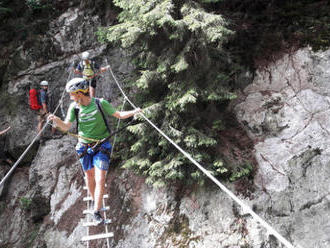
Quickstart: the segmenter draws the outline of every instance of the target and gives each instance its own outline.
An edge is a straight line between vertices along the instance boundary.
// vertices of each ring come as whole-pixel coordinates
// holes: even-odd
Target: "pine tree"
[[[217,150],[217,134],[225,125],[222,119],[223,104],[236,97],[232,90],[233,76],[240,71],[240,67],[235,64],[223,47],[231,36],[233,32],[226,28],[227,24],[222,16],[208,12],[197,3],[192,1],[158,0],[114,0],[114,4],[123,10],[118,16],[119,24],[99,30],[100,41],[113,43],[131,52],[132,60],[136,67],[137,80],[131,85],[138,88],[138,99],[143,107],[145,115],[155,123],[173,140],[191,155],[214,175],[221,175],[229,171]],[[131,143],[130,152],[123,152],[129,155],[123,167],[134,169],[147,177],[147,182],[156,186],[164,186],[166,182],[181,179],[203,183],[202,173],[194,166],[165,139],[146,123],[142,122],[130,127],[129,131],[137,135],[138,139],[129,139]]]

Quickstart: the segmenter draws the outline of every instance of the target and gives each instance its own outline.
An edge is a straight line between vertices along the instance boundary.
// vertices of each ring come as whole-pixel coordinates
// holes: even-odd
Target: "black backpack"
[[[107,120],[101,105],[100,100],[99,98],[95,98],[95,102],[99,112],[100,112],[104,121],[106,127],[109,133],[111,133],[111,131]],[[74,109],[74,111],[76,119],[76,128],[78,134],[79,119],[78,117],[79,115],[79,109],[77,105],[76,105]]]

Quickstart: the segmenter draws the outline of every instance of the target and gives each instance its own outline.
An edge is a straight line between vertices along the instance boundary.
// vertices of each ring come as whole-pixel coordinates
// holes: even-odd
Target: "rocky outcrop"
[[[63,104],[57,109],[59,102],[63,95],[66,82],[74,76],[73,69],[80,60],[80,54],[84,51],[89,51],[92,57],[102,66],[110,64],[117,75],[119,82],[132,68],[119,49],[111,49],[97,42],[96,31],[102,24],[106,25],[113,20],[113,17],[101,21],[100,17],[96,12],[96,8],[101,8],[102,4],[98,6],[89,6],[89,1],[71,1],[67,9],[61,14],[49,21],[47,30],[38,36],[33,36],[33,42],[24,39],[21,43],[16,42],[0,49],[0,53],[4,56],[6,64],[5,72],[2,76],[4,82],[1,86],[0,96],[6,104],[1,104],[0,109],[0,123],[8,123],[14,128],[8,141],[7,148],[10,154],[16,159],[20,155],[35,136],[37,131],[37,112],[28,108],[28,90],[32,87],[38,87],[42,80],[49,81],[49,90],[51,111],[57,110],[56,114],[62,117],[66,114],[67,107],[70,100],[66,93],[63,97]],[[108,99],[112,99],[119,94],[114,90],[115,84],[110,74],[107,72],[100,76],[100,82],[96,95]],[[36,154],[38,148],[36,145],[22,162],[31,162]],[[111,16],[111,8],[99,10],[99,13],[108,17]],[[54,1],[54,7],[59,7],[64,1]],[[47,127],[45,136],[49,136],[49,131]]]
[[[253,83],[244,89],[241,102],[235,108],[238,118],[245,126],[251,139],[255,140],[255,153],[259,168],[255,179],[255,183],[263,194],[258,194],[254,204],[260,212],[269,214],[269,221],[278,223],[283,233],[289,233],[290,239],[305,247],[328,247],[330,243],[328,236],[330,220],[329,209],[330,192],[328,186],[330,182],[329,171],[329,128],[330,124],[329,113],[329,87],[325,83],[330,75],[329,65],[330,51],[315,53],[307,48],[285,56],[281,59],[258,71]]]
[[[256,189],[245,201],[264,219],[296,246],[322,248],[330,247],[329,185],[330,181],[328,140],[330,131],[329,106],[330,51],[316,53],[307,48],[285,56],[281,59],[258,70],[251,84],[245,85],[241,95],[232,105],[233,111],[254,144],[254,155],[258,164],[254,182]],[[143,178],[136,176],[132,172],[112,167],[107,178],[110,210],[109,214],[113,222],[109,228],[115,235],[109,245],[114,248],[187,247],[203,248],[218,247],[235,247],[272,248],[281,247],[277,240],[258,224],[218,188],[210,183],[203,186],[174,185],[163,189],[153,189],[146,185]],[[0,246],[11,248],[28,247],[86,247],[80,240],[87,230],[81,225],[85,218],[81,213],[86,207],[82,199],[85,195],[82,174],[74,153],[75,138],[67,136],[57,139],[50,139],[43,143],[38,142],[22,167],[18,167],[1,191],[0,206],[0,226],[5,228],[0,228]],[[36,115],[28,109],[26,91],[28,87],[45,79],[49,81],[54,110],[61,98],[65,83],[72,75],[72,62],[77,61],[81,51],[88,50],[103,64],[110,63],[118,78],[127,77],[132,67],[124,58],[122,51],[95,43],[94,31],[106,21],[88,8],[84,8],[73,1],[64,12],[49,23],[50,30],[36,43],[43,48],[23,46],[16,47],[4,77],[10,83],[1,86],[3,90],[1,94],[8,100],[8,107],[0,106],[0,121],[10,122],[15,131],[10,133],[9,152],[16,158],[36,134]],[[110,75],[104,75],[98,88],[98,95],[110,100],[117,93]],[[63,105],[57,110],[59,115],[65,112],[70,98],[65,94]],[[105,241],[91,242],[91,247],[106,247]],[[42,44],[48,47],[49,56],[41,59],[39,51],[46,51]],[[8,168],[0,167],[0,176],[4,175]],[[235,191],[233,184],[227,184],[231,190]],[[109,16],[111,12],[103,12],[104,16]],[[95,228],[92,232],[102,231]],[[17,67],[17,62],[23,66]],[[88,5],[89,1],[82,2]]]

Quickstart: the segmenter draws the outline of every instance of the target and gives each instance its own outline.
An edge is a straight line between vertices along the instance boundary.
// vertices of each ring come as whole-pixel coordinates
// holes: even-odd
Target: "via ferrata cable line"
[[[3,186],[4,183],[13,172],[18,165],[25,156],[27,152],[28,152],[35,142],[40,136],[45,129],[49,122],[50,121],[46,120],[46,124],[45,122],[42,128],[34,138],[31,142],[30,144],[25,150],[14,164],[1,181],[0,183],[0,187]],[[65,86],[63,90],[58,104],[53,112],[53,114],[55,114],[60,106],[62,106],[63,102],[63,99],[65,95]],[[71,74],[70,72],[67,78],[67,79],[68,82],[69,77],[70,79]],[[61,110],[62,112],[62,109]]]
[[[286,239],[271,226],[266,222],[258,215],[246,204],[240,199],[218,180],[207,170],[196,161],[190,154],[185,151],[171,139],[161,130],[150,120],[141,112],[139,114],[155,129],[167,140],[176,148],[187,158],[200,170],[210,179],[223,191],[237,203],[237,204],[241,206],[243,211],[247,212],[258,222],[267,230],[269,234],[271,234],[277,238],[285,247],[289,248],[293,248],[298,247],[303,248],[299,245],[294,246]],[[121,92],[123,96],[130,104],[133,108],[137,108],[133,102],[129,99],[121,87],[112,70],[110,64],[109,70],[117,86]]]
[[[112,143],[112,147],[109,159],[111,164],[111,160],[115,146],[116,142],[117,135],[118,133],[129,125],[130,125],[133,119],[127,124],[125,125],[121,128],[119,128],[121,120],[122,119],[118,119],[116,129],[116,131],[111,134],[114,135],[113,141]],[[126,103],[126,99],[124,99],[121,109],[122,112]],[[107,238],[107,248],[110,248],[110,240],[111,239]],[[105,225],[105,233],[109,233],[108,227],[109,226]],[[104,197],[103,199],[102,197],[102,202],[104,208],[106,206]],[[106,211],[104,211],[104,219],[107,219]],[[106,173],[105,178],[105,183],[107,178],[108,173]],[[107,80],[108,80],[107,76],[106,79]]]
[[[47,120],[45,124],[44,124],[42,128],[34,138],[27,148],[25,150],[14,164],[1,181],[0,183],[0,187],[3,186],[4,183],[9,177],[13,172],[18,165],[27,153],[38,138],[45,129],[46,128],[49,121]],[[56,113],[63,99],[65,91],[65,88],[62,93],[62,95],[57,106],[54,111],[53,114]]]
[[[70,79],[73,71],[73,70],[70,69],[74,66],[74,60],[69,67],[69,75],[67,79],[68,82],[69,77]],[[63,107],[63,100],[60,105],[60,107],[61,113],[63,118],[65,118],[65,113]]]

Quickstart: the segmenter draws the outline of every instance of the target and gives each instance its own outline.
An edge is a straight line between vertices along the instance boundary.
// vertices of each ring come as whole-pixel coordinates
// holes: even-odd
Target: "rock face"
[[[289,55],[257,71],[252,83],[244,88],[240,97],[232,106],[238,119],[254,144],[254,153],[258,166],[254,182],[256,189],[249,198],[244,199],[259,215],[297,247],[330,248],[330,203],[329,186],[330,182],[329,145],[330,128],[329,107],[330,51],[316,53],[307,48]],[[203,187],[180,185],[173,185],[165,189],[152,189],[145,184],[143,178],[136,176],[131,172],[112,167],[107,178],[109,199],[105,202],[110,206],[109,215],[113,222],[109,228],[115,235],[108,245],[114,248],[154,248],[177,247],[202,248],[221,247],[236,248],[240,247],[267,248],[283,247],[278,241],[248,215],[222,191],[211,183]],[[86,228],[81,225],[87,219],[81,212],[87,207],[82,198],[86,195],[80,166],[74,155],[75,138],[66,136],[56,139],[49,139],[45,143],[36,145],[22,167],[19,166],[0,192],[0,228],[0,242],[0,246],[10,248],[31,247],[35,248],[86,247],[80,240],[86,233]],[[43,58],[36,56],[32,62],[31,55],[36,48],[16,47],[11,61],[23,61],[20,70],[9,64],[5,77],[9,83],[1,87],[10,107],[0,106],[0,122],[10,122],[16,132],[10,132],[8,150],[16,158],[36,134],[36,117],[26,104],[26,91],[29,85],[36,84],[44,79],[49,80],[53,111],[57,106],[67,80],[72,77],[72,61],[78,61],[80,52],[87,50],[103,65],[110,63],[118,79],[129,76],[131,65],[125,60],[121,51],[95,43],[94,33],[111,13],[106,11],[100,16],[86,7],[90,1],[71,1],[68,8],[49,24],[49,30],[40,40],[39,44],[50,46],[51,56]],[[97,89],[97,96],[109,99],[118,94],[110,75],[104,75]],[[69,98],[66,94],[56,114],[61,115],[66,113]],[[89,247],[107,247],[105,241],[93,241]],[[1,166],[0,176],[4,176],[8,168]],[[92,228],[91,233],[103,232],[102,228]],[[227,185],[233,192],[235,185]]]
[[[258,203],[258,211],[267,212],[271,215],[271,222],[278,222],[282,229],[282,233],[288,232],[291,239],[305,247],[330,247],[330,242],[328,233],[330,224],[329,203],[330,196],[328,186],[330,182],[329,169],[330,162],[329,157],[329,137],[330,131],[329,106],[329,86],[325,83],[330,76],[329,62],[330,51],[315,53],[306,48],[298,51],[294,54],[284,56],[282,59],[258,71],[253,83],[244,89],[244,95],[241,102],[235,108],[239,120],[244,123],[251,139],[255,140],[255,153],[259,168],[254,183],[266,194]]]

